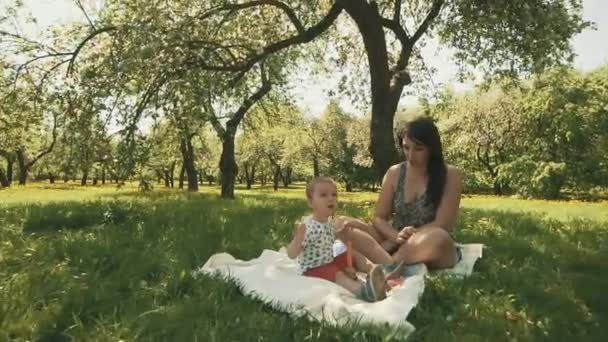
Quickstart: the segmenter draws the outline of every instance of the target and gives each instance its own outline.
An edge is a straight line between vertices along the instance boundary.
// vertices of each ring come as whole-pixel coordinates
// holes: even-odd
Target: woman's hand
[[[417,232],[416,228],[412,226],[407,226],[402,229],[398,234],[396,241],[397,243],[401,244],[405,242],[412,236]]]

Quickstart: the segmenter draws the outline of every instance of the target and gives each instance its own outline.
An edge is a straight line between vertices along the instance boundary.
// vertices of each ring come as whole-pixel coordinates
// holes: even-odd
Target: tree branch
[[[268,78],[265,71],[264,65],[262,63],[261,68],[261,77],[262,85],[256,92],[246,99],[230,120],[229,119],[226,125],[227,129],[227,133],[234,134],[240,122],[244,116],[251,107],[268,93],[271,89],[271,83]]]
[[[407,36],[407,34],[401,25],[396,25],[404,32],[399,34],[396,33],[402,45],[402,49],[397,63],[392,70],[392,87],[395,91],[399,91],[400,87],[411,82],[411,79],[405,71],[405,69],[409,63],[415,44],[428,29],[440,12],[445,0],[434,0],[431,9],[423,21],[412,36],[404,42],[403,35]],[[386,19],[383,18],[383,26]],[[394,22],[391,22],[391,25],[395,26]]]
[[[5,36],[13,38],[13,39],[22,41],[35,46],[38,48],[47,50],[52,52],[53,53],[57,53],[59,52],[52,47],[41,43],[13,33],[2,30],[0,30],[0,36]],[[0,40],[0,43],[2,43],[2,40]]]
[[[117,29],[117,27],[113,26],[109,26],[94,31],[90,34],[82,41],[80,43],[77,47],[72,53],[72,57],[70,60],[68,67],[67,73],[68,75],[72,73],[75,61],[83,47],[91,40],[100,34],[113,31]]]
[[[81,11],[83,13],[89,24],[95,31],[96,27],[86,11],[80,0],[75,0],[76,4],[76,5]]]
[[[213,112],[213,108],[211,102],[211,94],[207,92],[206,100],[207,100],[205,104],[204,105],[205,111],[210,112],[209,119],[215,131],[219,138],[223,141],[226,132],[219,119]]]
[[[306,30],[300,34],[291,37],[267,46],[263,49],[262,53],[253,56],[243,63],[228,65],[213,65],[207,64],[205,58],[200,56],[195,60],[189,62],[205,70],[217,71],[238,72],[237,76],[232,80],[233,85],[240,80],[251,68],[271,54],[275,53],[295,45],[310,42],[327,30],[338,17],[342,10],[340,5],[334,4],[324,18],[315,25]]]
[[[395,0],[394,4],[393,21],[396,24],[400,26],[400,17],[402,2],[402,0]]]
[[[58,114],[55,112],[53,112],[53,122],[52,137],[52,141],[50,145],[45,149],[41,151],[41,152],[30,161],[26,163],[26,169],[28,169],[38,161],[39,159],[48,154],[53,150],[57,140],[57,130],[58,122],[57,124],[58,118]]]
[[[400,42],[402,46],[407,46],[409,43],[410,38],[408,36],[405,30],[399,23],[392,20],[390,20],[386,18],[381,18],[382,25],[387,28],[394,32],[396,36]]]
[[[66,56],[70,56],[73,54],[70,52],[66,52],[64,53],[54,53],[45,55],[37,56],[31,59],[20,65],[19,66],[16,71],[15,82],[15,84],[19,77],[19,76],[23,69],[27,68],[29,65],[35,62],[43,59],[57,57]]]
[[[289,18],[292,23],[295,27],[299,34],[303,34],[305,30],[303,25],[297,16],[295,12],[290,6],[283,2],[274,0],[257,0],[239,4],[227,4],[216,7],[207,12],[202,15],[201,19],[205,19],[217,13],[224,11],[236,11],[244,9],[266,5],[272,6],[278,8],[284,12]]]
[[[144,93],[142,98],[137,105],[135,110],[135,114],[128,126],[122,131],[127,131],[127,139],[130,139],[133,135],[143,112],[151,99],[165,83],[169,80],[169,76],[167,75],[160,74],[149,84]]]
[[[415,32],[412,37],[410,41],[412,47],[419,39],[428,29],[430,25],[439,14],[442,6],[446,0],[435,0],[432,5],[431,9],[424,20]]]

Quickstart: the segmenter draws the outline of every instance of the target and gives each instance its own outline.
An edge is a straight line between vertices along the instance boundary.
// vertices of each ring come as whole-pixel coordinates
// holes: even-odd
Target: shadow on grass
[[[602,340],[603,334],[600,328],[608,323],[608,298],[601,289],[607,288],[608,261],[608,226],[592,221],[578,221],[562,222],[540,219],[532,215],[480,210],[465,210],[459,221],[456,235],[458,241],[485,243],[484,257],[477,262],[474,275],[461,282],[456,282],[440,277],[435,277],[430,280],[420,303],[412,314],[413,323],[419,328],[413,340],[445,339],[445,331],[451,331],[451,339],[478,340],[542,340],[555,341],[582,338],[586,340]]]
[[[191,270],[202,265],[212,254],[225,251],[240,259],[253,259],[265,248],[277,249],[290,241],[293,223],[308,210],[305,201],[278,197],[271,193],[243,194],[233,201],[219,201],[216,194],[153,192],[145,194],[110,194],[98,201],[33,204],[1,208],[0,221],[4,226],[5,243],[1,246],[0,279],[3,290],[0,296],[0,331],[6,331],[9,338],[50,340],[141,339],[152,340],[208,338],[213,334],[217,340],[254,340],[262,335],[269,340],[301,340],[313,335],[318,340],[336,340],[339,336],[357,341],[382,340],[382,333],[361,332],[356,329],[339,329],[290,318],[241,295],[235,285],[208,278],[196,281],[189,276]],[[455,232],[459,241],[484,243],[487,247],[472,276],[461,281],[432,276],[420,303],[409,318],[418,327],[413,340],[544,340],[599,339],[608,320],[608,299],[604,292],[608,285],[608,226],[590,221],[563,222],[542,220],[532,215],[464,209]],[[347,202],[342,209],[346,215],[363,216],[369,214],[369,204]]]

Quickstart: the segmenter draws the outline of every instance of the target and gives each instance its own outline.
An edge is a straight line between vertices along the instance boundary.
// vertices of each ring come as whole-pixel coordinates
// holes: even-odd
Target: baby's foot
[[[397,279],[400,277],[402,272],[406,265],[403,261],[399,262],[395,262],[391,264],[383,264],[382,267],[384,274],[386,280],[390,280]]]
[[[378,301],[382,300],[386,298],[386,284],[384,274],[381,266],[376,265],[371,270],[367,277],[366,285],[372,292],[374,300]]]

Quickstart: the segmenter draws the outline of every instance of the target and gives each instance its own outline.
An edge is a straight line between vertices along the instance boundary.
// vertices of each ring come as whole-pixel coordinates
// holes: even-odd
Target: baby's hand
[[[348,276],[354,280],[358,279],[357,278],[356,270],[354,268],[350,267],[347,267],[343,269],[343,272]]]
[[[305,238],[306,232],[306,225],[303,223],[296,223],[295,227],[294,228],[294,239],[295,239],[300,242],[303,242]]]
[[[351,228],[350,225],[350,223],[348,219],[343,217],[340,217],[336,219],[335,228],[335,232],[338,233],[342,232],[343,231],[347,232],[346,231]]]

